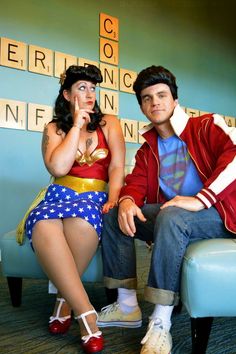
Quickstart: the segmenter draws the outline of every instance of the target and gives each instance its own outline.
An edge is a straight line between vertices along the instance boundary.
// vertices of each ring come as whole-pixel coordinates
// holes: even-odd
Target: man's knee
[[[157,216],[157,218],[158,222],[167,223],[167,224],[172,223],[178,222],[178,219],[182,220],[184,215],[185,213],[186,215],[186,210],[185,210],[182,208],[171,206],[168,207],[163,209],[162,209]]]

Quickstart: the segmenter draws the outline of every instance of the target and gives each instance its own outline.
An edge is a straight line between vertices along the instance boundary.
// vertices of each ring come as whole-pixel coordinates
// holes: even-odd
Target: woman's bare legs
[[[81,281],[80,276],[84,271],[96,250],[98,243],[98,237],[96,232],[92,226],[82,219],[76,218],[70,218],[62,220],[50,220],[40,221],[34,226],[32,240],[35,251],[43,268],[48,276],[58,289],[60,293],[67,301],[76,315],[86,312],[93,309],[86,292]],[[97,331],[96,320],[95,313],[88,316],[87,320],[93,333]],[[80,323],[82,335],[88,333]]]
[[[64,219],[64,232],[69,246],[74,257],[75,262],[80,276],[81,277],[95,253],[99,242],[97,233],[93,227],[89,223],[82,219]],[[89,316],[88,315],[86,319],[93,333],[98,330],[96,323],[97,318],[94,314]],[[81,319],[79,323],[82,335],[88,334]],[[79,229],[79,235],[77,234]]]

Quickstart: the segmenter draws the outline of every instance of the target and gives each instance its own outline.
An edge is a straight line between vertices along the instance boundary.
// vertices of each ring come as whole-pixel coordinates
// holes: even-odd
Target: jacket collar
[[[176,135],[179,136],[181,135],[187,124],[189,119],[190,118],[180,106],[179,103],[175,108],[172,116],[170,119],[171,124],[174,130]]]
[[[181,105],[177,105],[174,110],[172,117],[170,119],[171,124],[177,136],[180,136],[183,131],[188,123],[189,117],[180,106]],[[139,130],[139,132],[143,137],[151,146],[156,145],[157,136],[157,132],[152,123],[151,123]]]

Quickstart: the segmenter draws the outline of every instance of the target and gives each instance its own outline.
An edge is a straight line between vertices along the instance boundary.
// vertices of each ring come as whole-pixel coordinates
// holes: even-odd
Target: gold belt
[[[97,179],[89,179],[76,177],[68,175],[65,176],[56,178],[55,179],[53,183],[60,185],[65,186],[74,190],[79,193],[87,192],[92,191],[102,191],[100,192],[106,191],[107,185],[105,181]]]

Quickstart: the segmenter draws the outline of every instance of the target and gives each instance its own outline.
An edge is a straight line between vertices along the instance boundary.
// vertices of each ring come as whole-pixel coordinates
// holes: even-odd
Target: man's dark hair
[[[153,65],[141,71],[138,75],[133,85],[133,90],[135,91],[137,99],[139,103],[140,106],[142,102],[141,97],[141,91],[146,88],[153,85],[160,83],[163,83],[169,86],[171,92],[174,99],[178,99],[178,94],[177,92],[178,88],[176,84],[176,79],[174,75],[168,70],[161,66],[155,66]]]

